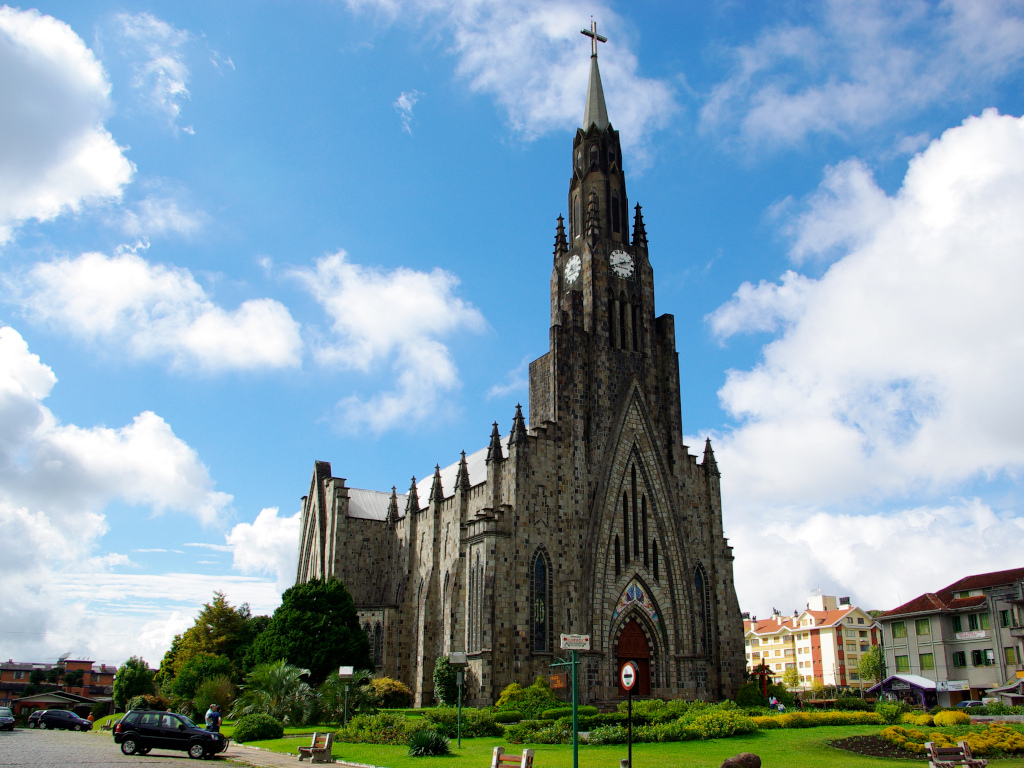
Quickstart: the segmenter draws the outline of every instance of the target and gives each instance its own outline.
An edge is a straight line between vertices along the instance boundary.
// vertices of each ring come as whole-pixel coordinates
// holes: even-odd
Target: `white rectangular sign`
[[[976,640],[985,639],[989,636],[985,630],[977,630],[973,631],[959,632],[955,633],[955,638],[958,640]]]
[[[566,650],[590,650],[590,635],[574,634],[561,634],[561,649]]]

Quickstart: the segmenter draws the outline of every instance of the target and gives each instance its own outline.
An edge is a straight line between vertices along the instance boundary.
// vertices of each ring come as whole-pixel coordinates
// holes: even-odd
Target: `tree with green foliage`
[[[447,656],[441,656],[436,659],[433,673],[434,691],[435,697],[440,704],[454,707],[458,702],[457,668],[451,665]]]
[[[175,696],[185,699],[193,699],[199,687],[204,681],[220,676],[230,676],[232,672],[232,663],[227,657],[204,652],[199,652],[190,658],[179,670],[171,685],[171,691]]]
[[[789,689],[794,689],[800,687],[800,676],[798,672],[795,668],[787,668],[782,676],[783,684]]]
[[[84,671],[79,669],[80,670],[73,670],[67,671],[64,675],[64,685],[69,688],[80,687],[84,684]]]
[[[873,645],[870,649],[860,657],[857,670],[859,675],[862,679],[872,680],[876,682],[881,681],[885,673],[884,657],[882,649],[880,645]]]
[[[347,665],[362,669],[373,669],[369,640],[359,624],[353,600],[342,582],[336,579],[314,580],[293,586],[282,594],[282,603],[274,613],[268,626],[256,639],[252,648],[253,661],[264,664],[284,659],[290,664],[310,670],[310,683],[316,685],[337,672],[338,666]]]
[[[246,677],[242,690],[231,712],[231,717],[236,718],[253,714],[264,714],[296,724],[305,722],[315,710],[315,699],[312,688],[303,678],[309,676],[309,670],[290,665],[283,660],[270,663],[260,664]]]
[[[184,665],[197,654],[202,653],[226,657],[234,664],[233,675],[240,680],[244,670],[243,661],[255,637],[265,626],[265,621],[257,621],[250,627],[250,622],[263,617],[253,617],[247,604],[235,608],[228,603],[223,592],[215,591],[212,602],[203,605],[192,626],[181,635],[176,635],[169,650],[164,654],[156,681],[167,690]]]
[[[204,712],[214,703],[218,705],[222,712],[229,712],[234,700],[236,689],[228,675],[218,675],[202,681],[197,688],[192,699],[195,712]]]
[[[112,688],[112,694],[116,708],[120,711],[123,710],[128,700],[138,695],[149,695],[155,693],[153,673],[141,657],[131,656],[118,670],[115,676]]]

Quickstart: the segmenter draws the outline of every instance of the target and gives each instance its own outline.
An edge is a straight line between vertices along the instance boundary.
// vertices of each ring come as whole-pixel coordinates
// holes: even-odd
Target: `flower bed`
[[[962,728],[948,731],[934,730],[929,732],[898,726],[890,726],[881,731],[880,736],[891,744],[916,753],[924,753],[925,743],[930,741],[941,747],[955,746],[960,741],[967,741],[972,753],[979,755],[1006,754],[1024,754],[1024,734],[1007,724],[994,723],[981,730],[965,732]]]

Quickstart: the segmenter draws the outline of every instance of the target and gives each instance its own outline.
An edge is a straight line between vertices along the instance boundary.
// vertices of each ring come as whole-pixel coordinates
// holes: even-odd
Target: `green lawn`
[[[788,768],[925,768],[925,761],[895,760],[863,757],[827,746],[826,741],[856,735],[877,733],[881,726],[847,726],[775,730],[718,740],[634,745],[633,757],[636,768],[718,768],[724,759],[742,752],[753,752],[759,755],[765,768],[784,766]],[[478,768],[489,765],[493,747],[502,746],[510,753],[520,753],[524,746],[535,750],[534,768],[570,768],[572,764],[572,745],[511,745],[499,738],[464,739],[461,752],[452,740],[453,756],[442,758],[411,758],[406,755],[406,747],[363,744],[334,744],[333,754],[336,758],[391,768]],[[581,745],[579,768],[618,768],[620,759],[626,758],[626,745],[602,746]],[[252,743],[276,751],[295,754],[303,739],[285,739]],[[1024,768],[1024,758],[998,760],[997,768]]]

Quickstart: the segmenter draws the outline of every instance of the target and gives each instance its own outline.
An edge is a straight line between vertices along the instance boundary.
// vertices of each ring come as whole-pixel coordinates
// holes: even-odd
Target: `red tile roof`
[[[980,606],[986,604],[986,597],[982,595],[960,598],[955,597],[956,593],[990,588],[1005,585],[1024,580],[1024,568],[1020,568],[964,577],[935,593],[925,593],[881,615],[885,617],[908,614],[950,610],[961,610]]]

